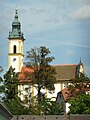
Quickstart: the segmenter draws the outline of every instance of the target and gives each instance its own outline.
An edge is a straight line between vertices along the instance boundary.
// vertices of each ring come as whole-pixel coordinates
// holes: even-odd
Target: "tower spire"
[[[21,39],[25,40],[23,36],[23,33],[21,31],[21,23],[19,22],[18,15],[18,9],[16,7],[15,11],[15,14],[14,19],[12,23],[12,30],[13,31],[9,32],[9,38],[23,38]]]
[[[18,11],[16,7],[15,12],[15,18],[18,17]]]
[[[81,56],[80,59],[80,65],[82,63],[81,60]]]
[[[18,18],[18,9],[16,4],[15,14],[15,18]]]

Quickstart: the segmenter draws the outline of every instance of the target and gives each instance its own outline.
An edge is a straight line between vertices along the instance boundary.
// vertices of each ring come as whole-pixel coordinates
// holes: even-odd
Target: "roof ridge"
[[[54,66],[76,66],[78,64],[53,64],[55,65],[51,65]]]

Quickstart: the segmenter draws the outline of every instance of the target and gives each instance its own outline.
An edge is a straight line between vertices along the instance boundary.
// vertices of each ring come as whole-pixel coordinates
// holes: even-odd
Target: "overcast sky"
[[[29,50],[34,47],[38,47],[43,45],[49,48],[50,48],[51,54],[51,55],[55,57],[55,59],[52,64],[78,64],[80,60],[80,56],[85,67],[85,73],[90,76],[90,0],[0,0],[0,66],[4,66],[3,67],[6,72],[8,68],[8,34],[10,30],[11,32],[11,25],[14,18],[16,5],[17,5],[18,10],[19,20],[21,23],[22,27],[22,31],[24,34],[25,40],[26,38],[24,45],[24,54],[26,54],[26,51]]]

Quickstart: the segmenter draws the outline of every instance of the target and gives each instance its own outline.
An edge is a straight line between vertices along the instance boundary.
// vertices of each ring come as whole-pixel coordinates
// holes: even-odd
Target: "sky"
[[[32,48],[34,47],[45,46],[50,49],[51,53],[51,56],[55,56],[55,60],[51,63],[54,64],[78,64],[81,58],[83,65],[84,63],[85,72],[89,77],[90,75],[90,0],[0,0],[0,66],[4,67],[4,72],[8,70],[8,39],[9,31],[11,31],[12,23],[12,22],[14,18],[16,6],[17,6],[18,12],[19,20],[21,23],[22,31],[24,34],[25,39],[24,46],[24,57],[26,56],[26,52]]]

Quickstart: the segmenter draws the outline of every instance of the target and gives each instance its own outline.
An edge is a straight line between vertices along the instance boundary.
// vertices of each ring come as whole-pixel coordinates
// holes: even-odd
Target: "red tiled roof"
[[[76,69],[77,65],[75,64],[67,64],[63,65],[55,65],[56,72],[57,74],[56,75],[57,81],[68,80],[75,79],[76,71]]]
[[[19,73],[19,77],[18,78],[19,82],[24,83],[26,83],[31,82],[30,77],[29,78],[30,73],[34,72],[32,71],[34,70],[29,67],[24,67],[26,66],[22,67],[21,73]]]
[[[78,65],[75,64],[66,64],[62,65],[53,65],[54,68],[55,66],[56,72],[56,77],[57,81],[69,80],[74,79],[75,79],[76,70],[76,66]],[[19,79],[18,77],[20,83],[21,82],[25,83],[26,82],[27,83],[31,81],[29,77],[26,77],[29,75],[30,77],[30,73],[34,72],[32,71],[34,70],[29,67],[22,67],[21,73],[19,75]]]
[[[73,97],[72,93],[70,92],[68,88],[64,88],[61,92],[63,96],[64,100],[65,101],[66,101],[71,97]],[[83,88],[83,92],[84,91],[90,91],[90,88]],[[77,93],[81,91],[82,91],[82,90],[78,88],[74,90],[77,92]]]

